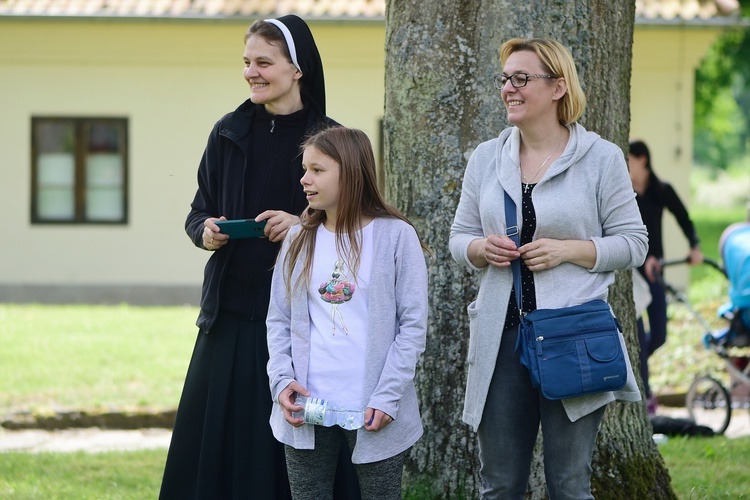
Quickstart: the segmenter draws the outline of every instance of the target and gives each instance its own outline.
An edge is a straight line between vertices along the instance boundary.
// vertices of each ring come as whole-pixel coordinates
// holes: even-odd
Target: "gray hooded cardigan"
[[[369,288],[368,317],[369,330],[366,351],[364,397],[361,408],[370,407],[386,412],[395,420],[380,431],[374,432],[360,428],[357,432],[357,442],[352,455],[352,463],[369,463],[389,458],[411,447],[423,433],[414,381],[416,364],[425,347],[428,305],[426,261],[416,231],[407,223],[395,218],[377,218],[372,221],[374,246],[373,266]],[[278,402],[280,392],[294,380],[306,387],[310,352],[310,321],[307,290],[304,286],[292,287],[292,297],[287,296],[283,265],[291,237],[299,231],[299,226],[295,226],[285,240],[273,276],[267,324],[269,355],[268,371],[271,391],[274,401],[270,422],[276,440],[298,449],[314,449],[314,428],[308,424],[295,428],[286,422]],[[300,281],[302,253],[291,276],[293,285]]]
[[[569,125],[570,139],[563,153],[549,168],[532,192],[537,224],[533,240],[542,238],[591,240],[596,248],[596,263],[591,270],[566,262],[554,268],[534,273],[537,308],[559,308],[580,304],[593,299],[607,299],[609,285],[614,282],[614,271],[638,267],[645,259],[648,247],[647,231],[641,219],[622,150],[579,125]],[[505,234],[504,189],[509,193],[517,207],[521,207],[520,131],[512,127],[503,131],[498,138],[480,144],[472,154],[467,165],[460,200],[451,230],[449,246],[454,260],[482,273],[477,299],[469,305],[470,331],[467,385],[462,419],[475,429],[479,427],[498,353],[513,281],[511,268],[476,268],[468,258],[468,247],[473,240],[493,234]],[[572,422],[613,400],[640,401],[640,394],[628,361],[628,380],[623,390],[564,400],[563,405]],[[517,209],[517,224],[522,225],[522,211]]]

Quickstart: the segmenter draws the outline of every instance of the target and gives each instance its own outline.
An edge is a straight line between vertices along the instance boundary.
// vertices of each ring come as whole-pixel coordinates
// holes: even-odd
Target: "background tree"
[[[500,72],[498,50],[504,40],[518,36],[545,36],[559,40],[572,50],[590,104],[581,124],[624,147],[627,143],[629,122],[629,93],[634,5],[633,0],[551,0],[528,2],[465,0],[435,0],[427,2],[388,0],[386,12],[386,65],[385,128],[386,190],[388,197],[410,216],[435,254],[430,264],[430,321],[427,349],[416,375],[427,433],[410,454],[407,465],[407,483],[420,482],[434,496],[476,498],[478,489],[478,463],[475,434],[460,421],[463,405],[468,329],[466,307],[477,295],[475,277],[454,263],[447,249],[450,225],[458,202],[466,161],[478,143],[496,137],[507,124],[500,93],[493,88],[492,76]],[[651,438],[651,428],[643,405],[619,404],[608,407],[595,456],[594,493],[607,498],[673,498],[668,474]],[[637,344],[629,273],[621,273],[610,295],[616,312],[626,326],[632,364],[637,367]],[[543,468],[537,457],[531,482],[532,499],[544,497]]]
[[[716,41],[702,62],[696,73],[694,120],[694,159],[698,164],[715,169],[726,169],[734,162],[750,153],[750,56],[750,26],[726,32]],[[750,0],[742,0],[741,4],[743,17],[750,17]]]

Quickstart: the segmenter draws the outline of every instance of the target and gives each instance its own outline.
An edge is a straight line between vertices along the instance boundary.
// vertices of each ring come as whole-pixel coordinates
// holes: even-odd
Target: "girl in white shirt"
[[[423,433],[413,380],[417,361],[424,348],[427,324],[427,275],[423,247],[415,229],[401,213],[384,202],[377,188],[374,156],[369,139],[362,131],[336,126],[317,133],[303,144],[303,167],[306,173],[301,180],[309,205],[284,242],[274,273],[267,324],[269,352],[268,374],[275,403],[270,420],[275,437],[284,444],[291,488],[295,499],[331,498],[338,451],[342,439],[348,443],[364,498],[399,499],[404,455]],[[292,413],[304,410],[294,402],[298,394],[334,401],[338,407],[364,412],[364,426],[356,430],[307,424]]]

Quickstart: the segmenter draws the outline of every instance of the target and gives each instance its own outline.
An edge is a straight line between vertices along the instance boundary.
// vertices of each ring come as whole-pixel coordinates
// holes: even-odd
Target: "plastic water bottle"
[[[348,430],[358,429],[364,425],[364,410],[351,410],[339,408],[330,401],[323,399],[298,395],[295,401],[295,406],[303,406],[303,410],[291,414],[296,418],[303,418],[306,424],[320,425],[328,427],[336,425]]]

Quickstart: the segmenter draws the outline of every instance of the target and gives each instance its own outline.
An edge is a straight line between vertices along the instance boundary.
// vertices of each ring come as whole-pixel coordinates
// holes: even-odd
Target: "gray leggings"
[[[286,460],[292,495],[295,500],[323,500],[333,498],[333,488],[337,462],[342,439],[345,439],[350,451],[355,447],[357,436],[357,430],[345,430],[337,426],[329,427],[315,426],[315,450],[298,450],[285,444]],[[376,462],[353,465],[358,477],[363,500],[399,500],[401,496],[401,481],[406,450],[390,458]]]

